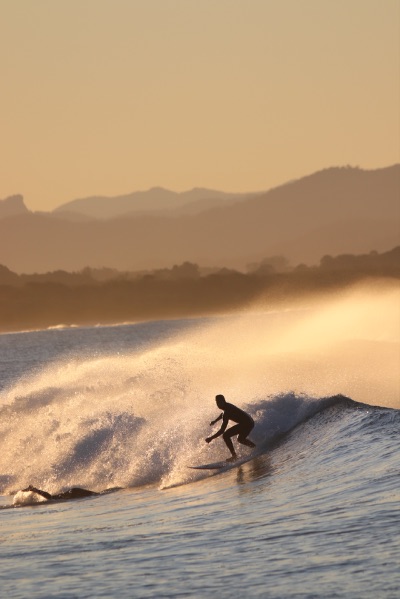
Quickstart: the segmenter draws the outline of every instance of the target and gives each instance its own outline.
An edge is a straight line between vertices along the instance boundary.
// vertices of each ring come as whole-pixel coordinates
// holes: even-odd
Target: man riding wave
[[[222,424],[220,429],[213,435],[204,439],[208,443],[222,435],[225,442],[232,456],[226,461],[235,461],[237,457],[231,438],[237,435],[237,441],[242,444],[252,448],[257,446],[247,438],[254,427],[254,421],[251,416],[233,404],[226,402],[225,397],[220,394],[215,397],[218,408],[224,411],[215,420],[210,423],[211,427],[217,422],[222,419]],[[227,425],[230,420],[237,424],[227,429]]]

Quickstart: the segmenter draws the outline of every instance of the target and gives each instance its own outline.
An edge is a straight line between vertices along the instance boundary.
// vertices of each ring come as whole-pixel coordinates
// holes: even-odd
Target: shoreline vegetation
[[[379,254],[374,251],[361,255],[344,254],[334,257],[325,255],[317,266],[298,265],[292,268],[283,256],[274,256],[249,266],[246,273],[224,268],[205,269],[189,262],[166,269],[142,272],[120,272],[110,268],[98,269],[86,268],[78,272],[56,271],[44,274],[18,275],[0,264],[0,333],[18,332],[45,329],[61,326],[79,326],[114,325],[132,322],[205,316],[232,313],[249,307],[273,309],[308,303],[314,297],[341,292],[357,283],[367,281],[375,287],[388,283],[397,284],[400,277],[400,245],[387,252]]]

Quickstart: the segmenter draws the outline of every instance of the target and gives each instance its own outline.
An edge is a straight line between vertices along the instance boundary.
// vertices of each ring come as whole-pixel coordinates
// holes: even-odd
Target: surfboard
[[[207,470],[217,470],[225,467],[226,466],[232,465],[237,463],[236,461],[234,462],[221,461],[219,462],[211,463],[207,464],[191,466],[188,467],[194,469]]]
[[[250,454],[244,457],[240,458],[234,461],[225,461],[227,460],[212,463],[192,466],[188,467],[192,469],[207,470],[218,470],[234,468],[243,464],[250,461],[262,453],[259,451]]]

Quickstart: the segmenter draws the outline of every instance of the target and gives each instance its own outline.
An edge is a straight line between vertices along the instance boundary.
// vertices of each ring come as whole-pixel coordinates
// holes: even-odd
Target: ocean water
[[[16,598],[171,597],[349,598],[394,599],[400,597],[400,296],[398,287],[363,287],[299,308],[268,312],[253,307],[236,315],[91,328],[79,327],[0,335],[0,596]],[[209,424],[219,413],[214,400],[217,392],[249,412],[257,423],[251,437],[257,444],[257,457],[222,472],[192,470],[189,466],[224,459],[228,454],[221,437],[207,445],[203,439],[218,427]],[[78,486],[99,494],[69,501],[49,501],[34,493],[21,491],[30,484],[53,494]]]

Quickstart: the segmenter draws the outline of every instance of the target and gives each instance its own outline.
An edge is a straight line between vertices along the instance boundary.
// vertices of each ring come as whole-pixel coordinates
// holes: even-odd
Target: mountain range
[[[27,209],[20,194],[0,201],[0,263],[14,271],[27,273],[59,270],[76,271],[88,266],[100,268],[104,266],[130,271],[166,267],[189,260],[204,266],[224,266],[241,269],[249,263],[274,255],[284,255],[293,264],[316,264],[325,254],[380,252],[389,250],[400,243],[400,163],[383,169],[367,170],[350,167],[332,167],[258,194],[233,194],[203,189],[180,193],[157,188],[113,198],[97,197],[79,199],[62,205],[52,212],[32,212]]]
[[[102,196],[95,196],[71,201],[60,206],[54,210],[53,214],[76,219],[78,215],[100,219],[106,219],[143,214],[149,214],[161,216],[167,215],[178,216],[186,214],[196,214],[208,209],[224,205],[229,201],[239,200],[248,196],[244,194],[234,194],[201,188],[195,188],[189,191],[179,193],[158,187],[145,191],[140,191],[129,194],[112,197]]]

